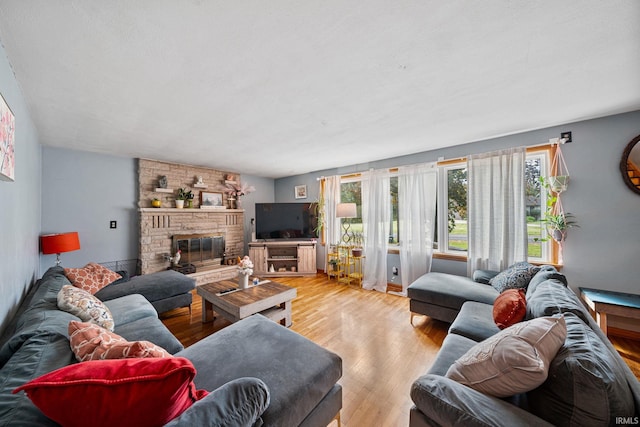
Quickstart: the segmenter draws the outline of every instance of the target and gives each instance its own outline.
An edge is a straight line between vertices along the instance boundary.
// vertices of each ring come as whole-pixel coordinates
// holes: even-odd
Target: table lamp
[[[355,203],[338,203],[336,207],[336,217],[341,218],[353,218],[357,217],[357,208]],[[348,243],[351,239],[349,232],[350,227],[350,223],[343,221],[342,225],[344,230],[342,238],[343,242]]]
[[[80,249],[80,245],[78,232],[70,232],[66,233],[41,235],[41,246],[43,254],[57,254],[56,265],[57,266],[61,265],[60,257],[60,253],[68,252],[78,250]]]

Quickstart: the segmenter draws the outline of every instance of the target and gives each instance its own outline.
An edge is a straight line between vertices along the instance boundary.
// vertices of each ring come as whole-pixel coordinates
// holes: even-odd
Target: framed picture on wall
[[[208,208],[215,209],[224,209],[222,193],[214,192],[206,192],[202,191],[201,196],[200,207],[204,209]]]
[[[307,198],[307,186],[305,185],[297,185],[294,190],[296,199],[300,199]]]
[[[15,181],[15,117],[5,101],[3,96],[0,94],[0,179],[7,181]]]

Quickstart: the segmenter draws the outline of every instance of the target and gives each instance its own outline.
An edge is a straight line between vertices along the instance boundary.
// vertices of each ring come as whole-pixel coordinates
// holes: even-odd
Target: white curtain
[[[400,263],[402,283],[402,292],[405,296],[407,288],[416,278],[430,271],[432,259],[435,224],[437,181],[437,163],[398,167],[398,227],[400,247]]]
[[[527,260],[527,237],[525,183],[525,170],[526,152],[525,148],[516,148],[489,153],[469,156],[467,162],[468,184],[468,255],[467,272],[470,277],[475,269],[502,270],[515,262]]]
[[[336,207],[340,200],[340,177],[337,176],[326,177],[324,183],[324,215],[325,227],[324,229],[326,242],[325,251],[329,252],[329,247],[333,244],[337,244],[340,238],[340,219],[336,217]],[[327,258],[325,255],[324,268],[325,274],[327,271]]]
[[[364,253],[365,259],[363,285],[364,289],[386,292],[387,284],[387,258],[388,242],[390,231],[391,206],[390,195],[390,174],[388,170],[374,170],[362,174],[361,188],[363,229],[365,237]]]

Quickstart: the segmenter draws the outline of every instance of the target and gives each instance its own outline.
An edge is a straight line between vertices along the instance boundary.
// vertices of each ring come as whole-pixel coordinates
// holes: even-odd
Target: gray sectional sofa
[[[410,412],[410,426],[497,426],[534,425],[587,426],[637,424],[640,410],[640,385],[632,372],[594,321],[574,292],[568,288],[566,278],[550,266],[543,266],[526,286],[526,316],[523,321],[549,316],[562,316],[566,325],[566,340],[548,366],[549,370],[545,382],[532,390],[501,398],[490,396],[453,380],[446,375],[451,366],[473,347],[500,332],[494,321],[492,301],[499,295],[490,285],[459,277],[423,277],[409,287],[409,296],[429,300],[428,311],[437,305],[435,312],[441,320],[453,319],[449,332],[431,368],[415,381],[410,393],[414,404]],[[419,303],[411,309],[422,309],[426,306]],[[442,286],[443,282],[462,286]],[[483,283],[488,280],[483,271]],[[436,294],[443,289],[444,295]]]
[[[225,426],[248,425],[248,420],[258,417],[255,425],[278,426],[326,426],[338,415],[342,405],[342,388],[337,382],[342,374],[341,358],[294,332],[258,315],[237,322],[185,349],[158,318],[156,309],[140,294],[132,294],[105,301],[114,318],[115,333],[130,341],[151,341],[175,356],[189,359],[197,370],[194,380],[196,388],[207,390],[210,394],[194,404],[168,425],[175,426],[214,425]],[[52,267],[32,288],[3,334],[0,344],[0,425],[21,426],[40,426],[57,425],[41,412],[23,392],[12,394],[14,389],[41,375],[77,362],[69,346],[68,323],[79,318],[57,308],[57,295],[62,286],[70,283],[61,267]]]

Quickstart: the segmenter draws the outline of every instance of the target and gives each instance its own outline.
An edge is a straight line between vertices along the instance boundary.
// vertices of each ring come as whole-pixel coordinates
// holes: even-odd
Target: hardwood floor
[[[408,426],[408,414],[412,404],[409,393],[412,382],[427,371],[436,355],[447,332],[449,325],[424,316],[415,316],[413,327],[410,323],[409,303],[407,298],[373,291],[366,291],[354,285],[346,285],[327,280],[326,276],[318,274],[315,278],[276,278],[278,282],[297,288],[298,296],[293,300],[292,329],[343,357],[343,375],[340,383],[343,387],[343,408],[341,412],[341,423],[343,427],[376,426]],[[201,299],[194,293],[194,302],[191,313],[186,309],[175,310],[162,316],[163,322],[186,347],[228,325],[228,321],[219,318],[213,323],[201,324]],[[616,337],[611,340],[640,379],[640,342]]]

